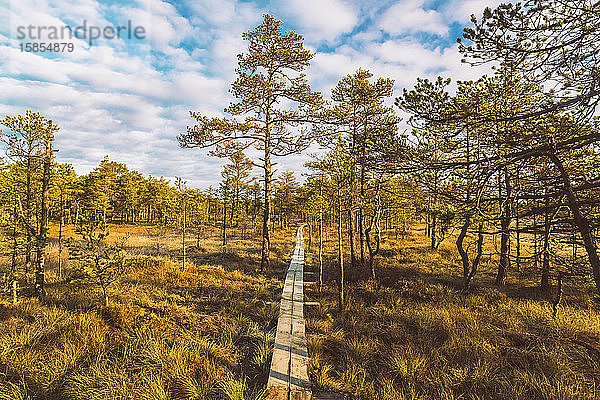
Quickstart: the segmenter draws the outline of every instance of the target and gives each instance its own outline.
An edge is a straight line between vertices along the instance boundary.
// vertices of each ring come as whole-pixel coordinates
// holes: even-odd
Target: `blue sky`
[[[0,115],[22,113],[29,108],[51,118],[61,126],[56,142],[58,161],[72,163],[79,173],[89,172],[105,155],[143,173],[170,178],[181,176],[193,186],[205,188],[220,181],[220,169],[224,161],[208,156],[206,150],[178,149],[176,138],[191,122],[188,112],[194,110],[209,115],[219,115],[231,100],[227,91],[233,80],[237,54],[246,49],[241,34],[259,24],[264,13],[270,13],[283,20],[286,29],[293,29],[304,35],[305,45],[317,52],[307,73],[312,86],[327,97],[339,79],[361,67],[371,70],[375,75],[395,78],[395,94],[414,85],[417,77],[449,76],[455,79],[473,79],[489,71],[474,68],[461,64],[456,42],[464,26],[468,26],[471,14],[481,15],[485,7],[500,4],[498,0],[435,1],[415,0],[390,1],[348,0],[292,0],[282,1],[190,0],[172,1],[150,0],[131,1],[61,0],[0,0]],[[74,52],[55,53],[21,53],[20,44],[27,42],[50,42],[47,38],[39,40],[18,39],[18,26],[79,26],[84,22],[98,27],[131,25],[144,27],[145,39],[99,39],[90,46],[86,40],[74,38],[60,41],[74,43]],[[292,169],[301,175],[308,154],[278,159],[278,170]]]

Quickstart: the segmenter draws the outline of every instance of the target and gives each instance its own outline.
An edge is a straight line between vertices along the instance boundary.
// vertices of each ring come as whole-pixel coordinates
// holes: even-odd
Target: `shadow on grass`
[[[2,373],[2,377],[0,377],[0,391],[2,392],[3,398],[12,398],[16,399],[21,398],[39,398],[36,396],[40,396],[44,393],[42,386],[17,371],[14,370],[4,363],[0,363],[0,370]],[[10,385],[4,385],[8,383]]]

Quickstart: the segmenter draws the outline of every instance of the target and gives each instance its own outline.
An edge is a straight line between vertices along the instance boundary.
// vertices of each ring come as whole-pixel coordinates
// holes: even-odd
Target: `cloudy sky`
[[[231,100],[227,91],[233,80],[237,54],[246,49],[241,34],[259,24],[264,13],[270,13],[283,20],[286,29],[293,29],[304,35],[306,46],[318,52],[308,72],[312,87],[329,97],[331,89],[341,77],[361,67],[369,69],[376,75],[395,78],[395,94],[413,86],[417,77],[449,76],[455,79],[473,79],[484,72],[461,64],[456,42],[464,26],[468,26],[471,14],[481,15],[485,7],[500,4],[499,0],[404,0],[400,1],[344,0],[239,0],[181,0],[177,1],[67,0],[0,0],[0,115],[22,113],[27,109],[38,111],[57,122],[61,128],[56,140],[59,161],[72,163],[80,174],[92,170],[105,155],[145,174],[168,177],[183,176],[192,186],[204,188],[219,181],[222,160],[209,157],[206,150],[179,149],[175,137],[193,122],[187,113],[192,110],[218,116]],[[49,42],[50,27],[80,27],[84,23],[99,27],[142,26],[144,39],[128,38],[124,29],[121,39],[98,39],[90,45],[88,40],[74,38],[52,41],[73,43],[73,52],[21,52],[21,43]],[[308,154],[276,160],[278,170],[291,169],[301,174]],[[34,26],[31,39],[26,28]],[[36,27],[49,27],[39,33]]]

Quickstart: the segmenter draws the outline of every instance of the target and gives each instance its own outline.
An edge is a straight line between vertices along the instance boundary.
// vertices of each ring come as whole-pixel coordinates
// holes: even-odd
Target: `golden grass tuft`
[[[185,269],[181,266],[179,233],[168,229],[163,237],[157,237],[146,227],[111,225],[110,241],[124,245],[128,252],[126,274],[109,290],[110,304],[103,307],[97,288],[69,283],[69,262],[65,258],[62,278],[56,270],[58,250],[55,242],[49,247],[47,296],[44,301],[21,299],[17,305],[0,299],[0,399],[76,399],[80,400],[163,399],[263,399],[279,310],[276,301],[282,285],[272,277],[277,271],[262,276],[255,272],[258,260],[254,242],[232,237],[227,255],[221,255],[218,230],[207,228],[201,243],[202,251],[191,246]],[[286,232],[273,236],[274,244],[282,253],[292,249]],[[65,237],[73,236],[72,228],[66,226]],[[51,227],[51,236],[56,235],[56,228]],[[161,253],[156,254],[156,240]]]
[[[369,280],[369,271],[348,267],[347,300],[344,310],[337,309],[335,243],[327,242],[326,264],[327,284],[320,292],[310,286],[306,291],[309,301],[318,301],[320,305],[306,309],[310,376],[317,389],[340,392],[353,399],[496,399],[500,400],[527,399],[600,399],[600,356],[584,345],[600,349],[600,312],[586,299],[589,293],[586,287],[571,287],[555,319],[550,303],[534,291],[519,291],[532,277],[513,275],[505,289],[494,288],[492,284],[494,263],[485,264],[476,279],[472,289],[465,293],[460,286],[460,270],[451,244],[443,244],[439,251],[428,249],[421,232],[412,231],[404,241],[396,242],[389,240],[383,243],[387,255],[378,259],[379,287]],[[308,259],[314,264],[314,255],[308,254]]]

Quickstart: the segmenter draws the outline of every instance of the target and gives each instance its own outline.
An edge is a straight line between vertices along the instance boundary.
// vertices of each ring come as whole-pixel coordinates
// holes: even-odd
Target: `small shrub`
[[[103,294],[104,305],[108,307],[108,288],[119,279],[124,272],[124,266],[125,252],[117,247],[109,245],[103,243],[103,240],[108,236],[109,232],[105,222],[88,219],[80,219],[76,225],[75,232],[82,237],[82,242],[77,242],[70,237],[65,243],[69,249],[70,259],[75,260],[74,269],[74,279],[80,281],[89,282],[100,287]]]

